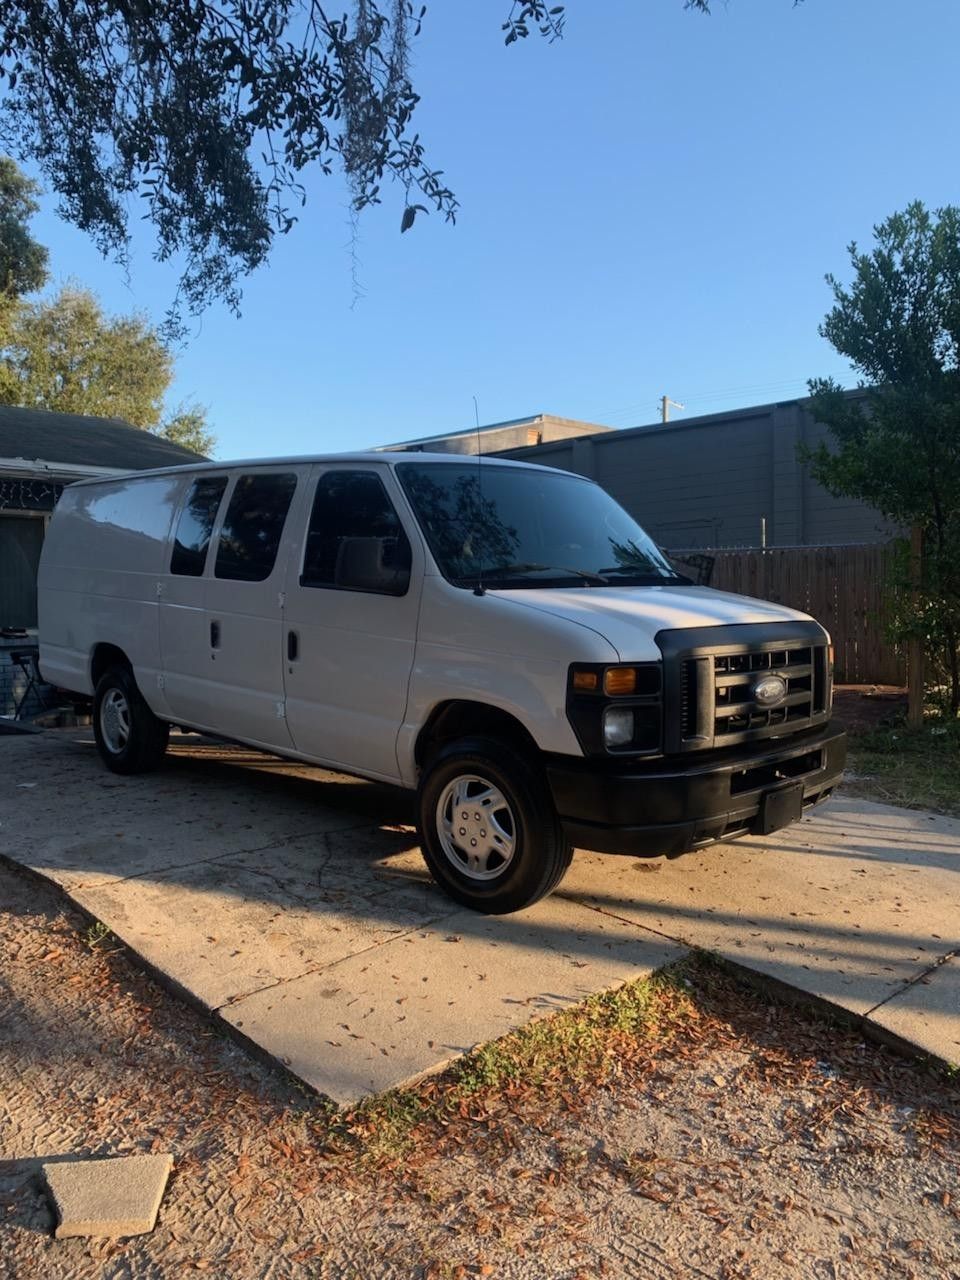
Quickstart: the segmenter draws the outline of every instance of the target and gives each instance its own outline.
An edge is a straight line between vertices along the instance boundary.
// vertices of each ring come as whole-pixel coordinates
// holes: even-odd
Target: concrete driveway
[[[950,1061],[960,1060],[960,914],[956,909],[960,851],[960,822],[841,798],[778,837],[741,841],[665,863],[578,853],[563,886],[550,899],[514,916],[490,919],[457,908],[430,883],[416,847],[409,795],[187,735],[176,738],[164,771],[127,780],[104,770],[86,731],[0,736],[0,854],[50,878],[170,981],[251,1043],[340,1104],[409,1081],[480,1043],[589,994],[652,972],[694,945],[709,948],[757,972],[840,1006],[894,1037]]]

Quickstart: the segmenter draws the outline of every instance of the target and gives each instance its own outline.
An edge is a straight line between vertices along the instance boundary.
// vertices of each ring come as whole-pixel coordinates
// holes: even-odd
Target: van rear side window
[[[199,576],[203,574],[208,546],[218,510],[227,482],[227,477],[212,477],[202,476],[195,481],[190,491],[178,522],[170,568],[172,575]]]
[[[296,475],[292,473],[242,475],[237,480],[220,534],[215,569],[216,578],[246,581],[263,581],[269,576],[274,567],[287,514],[296,485]]]

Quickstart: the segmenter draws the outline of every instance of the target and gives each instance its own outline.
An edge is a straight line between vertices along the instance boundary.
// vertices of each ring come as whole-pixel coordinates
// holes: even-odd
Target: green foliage
[[[112,935],[108,927],[101,921],[98,920],[91,923],[87,928],[84,935],[84,939],[90,950],[94,950],[105,943],[109,943],[112,939]]]
[[[960,711],[960,299],[960,209],[950,206],[932,214],[918,201],[874,228],[876,246],[867,254],[849,245],[854,282],[847,288],[828,275],[835,303],[819,330],[871,385],[861,400],[851,399],[831,379],[811,381],[812,411],[830,430],[833,444],[805,453],[814,475],[832,494],[860,498],[900,526],[921,527],[924,535],[921,577],[916,585],[902,549],[893,583],[902,638],[921,633],[934,670],[945,670],[951,711]]]
[[[202,444],[201,452],[209,452],[214,440],[206,431],[202,409],[181,409],[164,421],[163,400],[173,376],[173,361],[169,349],[143,316],[106,317],[93,293],[68,285],[52,298],[33,303],[19,303],[12,315],[0,359],[0,403],[78,414],[121,418],[135,426],[151,430],[191,447]]]
[[[56,296],[27,304],[21,297],[42,287],[47,279],[47,250],[31,237],[28,224],[37,207],[38,189],[8,157],[0,157],[0,403],[82,414],[120,418],[206,455],[212,452],[216,440],[207,428],[205,411],[197,406],[182,406],[163,418],[163,400],[173,376],[173,358],[161,336],[142,315],[108,319],[92,293],[74,286],[63,287]]]
[[[210,456],[216,445],[216,437],[208,428],[205,409],[199,406],[181,406],[165,419],[158,427],[153,429],[155,434],[204,456]]]
[[[954,537],[949,537],[943,555],[928,537],[919,565],[914,564],[909,542],[905,539],[895,540],[886,575],[883,620],[888,636],[896,643],[918,640],[923,647],[927,701],[941,710],[951,709],[956,713],[952,695],[953,667],[960,628],[960,609],[956,596],[956,574],[953,560],[960,550]]]
[[[33,239],[27,227],[30,218],[39,208],[35,198],[39,193],[39,187],[24,175],[9,157],[0,157],[0,297],[9,300],[41,289],[47,281],[47,250]]]
[[[68,219],[91,236],[103,252],[127,260],[129,217],[141,217],[134,196],[140,197],[157,234],[156,257],[181,263],[180,294],[169,319],[176,329],[181,301],[198,313],[215,297],[238,307],[241,278],[265,261],[275,236],[290,231],[306,195],[300,177],[309,167],[328,175],[340,167],[346,176],[355,213],[380,201],[384,178],[396,179],[405,194],[401,230],[409,229],[418,213],[433,209],[452,221],[459,207],[440,170],[431,167],[412,121],[419,98],[410,76],[411,47],[427,10],[416,0],[357,0],[330,16],[316,0],[177,0],[84,0],[84,4],[52,0],[0,0],[0,137],[13,153],[38,165]],[[562,34],[565,7],[538,0],[513,0],[502,26],[508,46],[535,32],[553,41]],[[709,13],[710,0],[684,0],[684,7]]]
[[[8,403],[63,412],[122,418],[138,427],[149,428],[159,426],[164,395],[172,375],[172,361],[168,351],[142,315],[107,319],[93,293],[68,285],[52,298],[22,306],[15,319],[3,360],[14,378],[14,392]]]

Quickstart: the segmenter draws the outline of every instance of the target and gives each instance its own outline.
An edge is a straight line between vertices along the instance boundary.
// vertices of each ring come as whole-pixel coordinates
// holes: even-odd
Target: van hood
[[[622,661],[653,661],[662,657],[654,637],[662,630],[758,623],[779,623],[810,620],[807,615],[781,605],[698,586],[667,585],[644,587],[583,587],[552,589],[489,589],[495,594],[520,606],[570,620],[601,634],[617,651]]]

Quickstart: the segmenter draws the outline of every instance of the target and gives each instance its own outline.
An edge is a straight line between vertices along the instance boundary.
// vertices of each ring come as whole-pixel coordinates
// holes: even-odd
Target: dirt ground
[[[907,691],[897,686],[877,685],[836,685],[834,691],[834,714],[839,722],[852,734],[873,730],[906,714],[907,704]]]
[[[861,1277],[960,1277],[960,1090],[956,1082],[859,1040],[858,1034],[777,1003],[700,961],[681,981],[682,998],[662,1006],[659,1034],[620,1035],[615,1066],[598,1080],[573,1074],[534,1091],[518,1083],[463,1096],[455,1107],[436,1107],[455,1087],[443,1076],[377,1108],[333,1121],[324,1106],[213,1032],[201,1015],[162,990],[46,886],[0,865],[0,1272],[5,1280],[148,1280],[201,1274],[240,1280],[282,1277],[596,1277]],[[154,1234],[125,1241],[55,1240],[37,1169],[40,1157],[137,1153],[170,1150],[176,1165]],[[412,1127],[402,1122],[412,1104],[432,1104]]]

